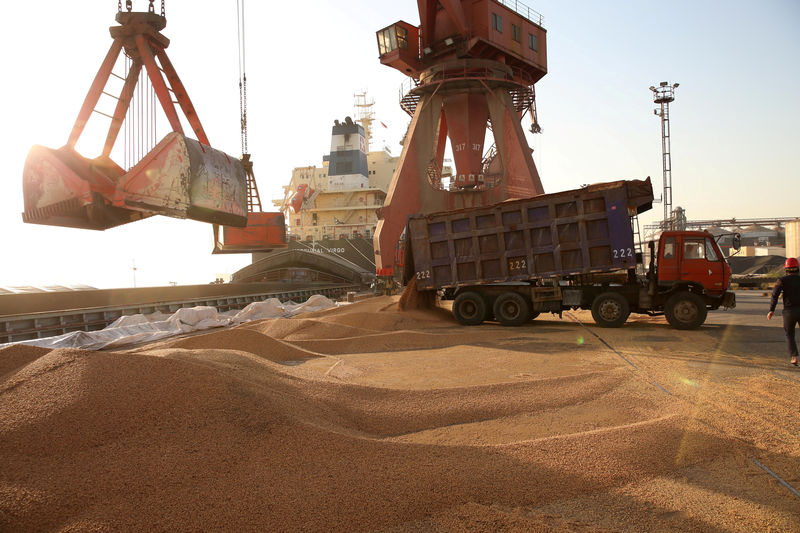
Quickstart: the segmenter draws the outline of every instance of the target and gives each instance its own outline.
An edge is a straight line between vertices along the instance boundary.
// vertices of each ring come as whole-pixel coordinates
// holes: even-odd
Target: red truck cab
[[[666,231],[660,236],[658,252],[658,286],[669,286],[680,285],[699,286],[707,295],[722,296],[728,288],[731,277],[731,270],[713,235],[704,231]]]

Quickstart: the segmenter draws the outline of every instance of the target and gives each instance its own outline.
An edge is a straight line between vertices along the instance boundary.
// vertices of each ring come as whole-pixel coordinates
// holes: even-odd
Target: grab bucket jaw
[[[100,158],[92,160],[84,157],[68,147],[55,149],[34,145],[27,156],[23,172],[24,222],[28,223],[98,230],[106,229],[145,218],[149,214],[112,206],[112,201],[117,177],[125,171],[108,159]]]
[[[117,206],[179,218],[187,218],[200,221],[243,228],[247,223],[247,180],[244,168],[239,160],[176,132],[171,132],[118,182],[114,202]]]

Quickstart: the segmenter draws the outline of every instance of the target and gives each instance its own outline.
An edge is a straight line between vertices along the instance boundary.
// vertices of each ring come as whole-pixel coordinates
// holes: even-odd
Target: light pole
[[[654,114],[661,117],[662,135],[662,157],[663,179],[663,198],[664,214],[663,218],[662,229],[673,229],[673,225],[671,221],[672,215],[672,187],[671,164],[670,134],[669,117],[669,103],[674,100],[674,91],[679,85],[678,83],[670,84],[665,81],[659,83],[658,87],[654,86],[648,87],[653,93],[654,103],[660,104],[660,108],[654,110]]]

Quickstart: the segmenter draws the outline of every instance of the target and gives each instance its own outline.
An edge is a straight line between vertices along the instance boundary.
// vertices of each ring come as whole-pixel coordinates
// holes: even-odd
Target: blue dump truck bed
[[[410,217],[406,236],[407,258],[405,279],[416,277],[417,289],[421,291],[469,285],[519,281],[629,269],[637,266],[631,217],[652,208],[653,192],[649,177],[645,180],[618,181],[591,185],[578,189],[524,199],[508,201],[489,206]]]

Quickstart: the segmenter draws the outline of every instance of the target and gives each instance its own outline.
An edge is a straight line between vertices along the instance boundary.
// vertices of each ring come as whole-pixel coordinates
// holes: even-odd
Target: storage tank
[[[786,257],[800,258],[800,218],[790,221],[786,223]]]

